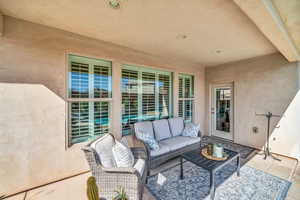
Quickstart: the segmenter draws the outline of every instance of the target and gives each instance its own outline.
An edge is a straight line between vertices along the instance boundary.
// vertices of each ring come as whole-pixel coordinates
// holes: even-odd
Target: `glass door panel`
[[[231,104],[230,106],[231,96],[231,90],[227,88],[218,88],[220,89],[216,89],[216,129],[220,131],[229,132],[230,132],[230,110]]]
[[[232,84],[226,84],[222,85],[217,85],[213,86],[212,91],[212,106],[211,110],[212,128],[212,135],[223,138],[232,140],[233,138],[233,133],[232,129],[233,119],[232,114],[233,116],[233,101]]]

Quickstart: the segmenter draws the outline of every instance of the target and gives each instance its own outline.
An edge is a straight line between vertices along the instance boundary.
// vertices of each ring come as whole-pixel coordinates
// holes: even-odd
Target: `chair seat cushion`
[[[166,147],[167,147],[171,150],[169,151],[174,151],[189,145],[194,144],[198,142],[200,142],[200,137],[191,137],[181,136],[177,136],[159,142],[161,148]]]
[[[158,145],[161,147],[157,150],[151,150],[150,152],[150,156],[153,157],[159,156],[169,152],[171,151],[169,147],[165,145],[164,146]],[[160,145],[160,142],[159,143]]]
[[[172,118],[168,119],[172,135],[175,136],[180,136],[182,134],[184,127],[184,119],[180,117],[176,117],[178,118]]]
[[[116,165],[112,151],[113,146],[115,145],[115,141],[112,135],[108,134],[106,134],[104,135],[95,141],[90,145],[96,152],[98,156],[103,167],[110,168],[116,167]]]
[[[131,151],[127,146],[116,140],[115,143],[115,144],[112,149],[113,154],[115,162],[116,162],[117,167],[132,167],[134,163],[134,157]]]
[[[168,120],[164,119],[160,120],[157,120],[153,121],[153,126],[156,140],[159,141],[163,140],[164,139],[170,138],[172,136],[170,131],[169,126]]]
[[[146,163],[144,159],[137,159],[135,163],[133,168],[134,168],[139,172],[140,176],[144,176],[143,175],[145,169],[145,165]]]

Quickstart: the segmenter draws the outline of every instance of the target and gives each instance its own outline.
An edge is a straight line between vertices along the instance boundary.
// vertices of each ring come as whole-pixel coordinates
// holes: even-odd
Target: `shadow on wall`
[[[0,175],[0,179],[6,182],[0,181],[0,194],[10,194],[65,177],[67,177],[89,169],[80,148],[65,149],[66,139],[65,133],[66,107],[65,101],[59,96],[43,85],[41,84],[0,83]]]
[[[287,108],[279,119],[278,123],[273,127],[271,127],[271,131],[269,140],[271,148],[271,151],[275,153],[278,152],[281,154],[299,159],[300,159],[300,103],[300,90],[299,90]],[[270,120],[275,120],[274,118]]]

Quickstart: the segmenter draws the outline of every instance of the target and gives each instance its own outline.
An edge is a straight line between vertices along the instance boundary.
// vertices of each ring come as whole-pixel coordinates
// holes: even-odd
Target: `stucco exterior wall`
[[[207,118],[205,130],[206,134],[211,134],[211,120],[209,103],[210,101],[210,86],[215,83],[219,83],[234,82],[234,141],[245,145],[262,148],[266,141],[266,134],[267,120],[265,117],[257,116],[254,113],[265,113],[269,111],[275,114],[282,115],[282,118],[271,118],[271,135],[270,139],[271,151],[284,155],[300,159],[300,124],[299,122],[300,118],[299,113],[300,109],[299,84],[299,76],[297,63],[289,63],[280,53],[267,56],[261,57],[223,65],[206,69],[206,97],[207,103],[206,110]],[[251,130],[254,125],[258,127],[259,132],[255,133]]]
[[[66,67],[68,53],[74,53],[79,55],[105,59],[113,61],[113,93],[112,130],[115,135],[119,137],[121,128],[120,119],[121,108],[120,95],[120,81],[121,63],[134,64],[173,71],[176,78],[180,72],[194,74],[196,83],[195,88],[196,99],[195,108],[195,121],[204,125],[205,115],[205,72],[201,66],[172,59],[165,59],[119,46],[36,24],[31,23],[5,16],[4,25],[4,34],[0,39],[0,194],[11,194],[88,170],[88,166],[80,149],[84,144],[78,144],[67,148],[66,115]],[[174,90],[179,89],[175,81]]]

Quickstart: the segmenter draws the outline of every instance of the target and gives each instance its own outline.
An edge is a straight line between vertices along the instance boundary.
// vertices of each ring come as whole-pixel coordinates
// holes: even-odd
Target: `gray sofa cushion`
[[[158,150],[151,150],[150,152],[150,156],[153,157],[159,156],[167,153],[171,151],[169,147],[166,145],[161,146],[161,144],[160,147]],[[158,143],[160,144],[160,142]]]
[[[164,140],[160,142],[159,143],[161,148],[166,147],[167,147],[171,150],[169,151],[174,151],[189,145],[194,144],[198,142],[200,142],[200,137],[191,137],[181,136],[178,136],[174,137]],[[199,147],[200,149],[200,146]]]
[[[170,131],[169,126],[168,120],[164,119],[160,120],[157,120],[153,121],[153,126],[156,140],[159,141],[163,140],[164,139],[170,138],[172,136]]]
[[[179,117],[175,118],[172,118],[168,119],[171,132],[173,136],[180,136],[182,133],[184,129],[184,122],[183,118]]]
[[[115,145],[115,141],[112,135],[108,134],[106,134],[104,135],[95,141],[90,145],[96,152],[97,153],[101,163],[103,167],[110,168],[116,167],[116,165],[112,151],[113,146]]]
[[[140,133],[148,134],[149,136],[154,138],[155,137],[154,134],[153,129],[152,122],[146,121],[144,122],[138,122],[134,124],[135,134],[138,139],[140,139],[139,134]]]

